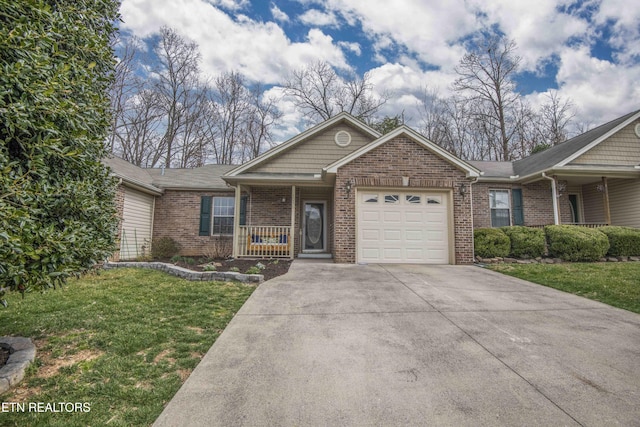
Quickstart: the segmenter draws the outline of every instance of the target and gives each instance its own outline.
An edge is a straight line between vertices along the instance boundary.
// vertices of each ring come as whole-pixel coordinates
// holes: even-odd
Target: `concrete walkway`
[[[262,284],[249,299],[157,420],[154,426],[293,426],[528,425],[640,426],[640,315],[471,266],[343,265],[295,261],[288,274]]]

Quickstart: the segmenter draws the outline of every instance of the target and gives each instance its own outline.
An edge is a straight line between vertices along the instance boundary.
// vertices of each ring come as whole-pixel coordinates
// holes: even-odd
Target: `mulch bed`
[[[255,266],[259,263],[266,267],[259,273],[264,276],[264,280],[269,280],[273,278],[287,273],[291,264],[291,260],[277,259],[235,259],[207,261],[204,257],[186,257],[178,262],[173,262],[169,260],[159,260],[165,262],[172,263],[181,267],[196,271],[204,271],[204,265],[213,263],[217,266],[217,271],[221,272],[230,271],[233,267],[237,268],[239,273],[244,273],[250,268]],[[193,262],[185,261],[185,259],[194,261]]]

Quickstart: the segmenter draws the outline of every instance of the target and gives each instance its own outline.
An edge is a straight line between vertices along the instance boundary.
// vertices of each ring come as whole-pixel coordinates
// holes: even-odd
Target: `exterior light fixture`
[[[344,190],[345,190],[347,197],[350,195],[352,188],[353,185],[351,180],[348,180],[345,184]]]
[[[465,184],[466,183],[461,183],[459,187],[459,194],[464,197],[465,196],[467,192],[467,188]]]

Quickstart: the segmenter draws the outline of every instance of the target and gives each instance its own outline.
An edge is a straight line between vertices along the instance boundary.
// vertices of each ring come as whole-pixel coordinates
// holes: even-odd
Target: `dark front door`
[[[326,227],[325,214],[325,202],[304,202],[304,225],[303,223],[304,234],[303,251],[320,252],[325,251],[326,234],[325,225]]]

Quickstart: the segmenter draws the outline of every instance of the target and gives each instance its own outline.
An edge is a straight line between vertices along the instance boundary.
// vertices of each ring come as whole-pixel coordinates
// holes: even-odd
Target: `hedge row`
[[[640,229],[613,226],[601,227],[596,229],[567,225],[550,225],[540,229],[517,226],[497,228],[479,228],[474,231],[475,247],[475,255],[485,258],[504,257],[510,256],[517,258],[536,258],[548,253],[550,257],[560,258],[566,261],[596,261],[607,255],[612,256],[640,256]]]

